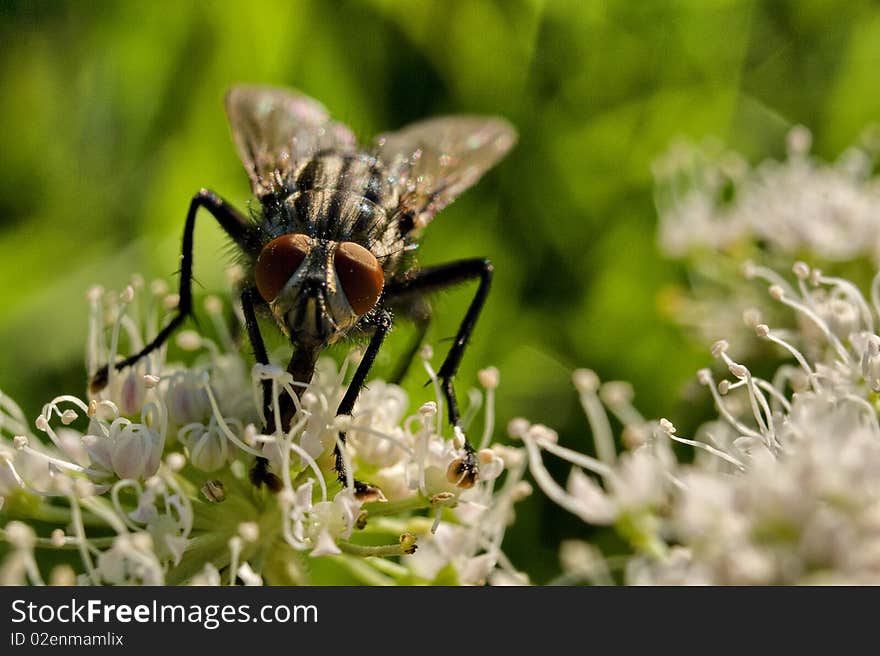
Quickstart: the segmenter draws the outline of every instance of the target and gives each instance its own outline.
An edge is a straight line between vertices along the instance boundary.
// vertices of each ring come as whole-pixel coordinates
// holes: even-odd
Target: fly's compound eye
[[[270,241],[263,249],[258,258],[255,267],[255,281],[258,290],[263,299],[268,302],[274,301],[300,266],[310,251],[312,244],[312,240],[304,234],[287,234]]]
[[[341,242],[337,248],[334,257],[334,264],[337,276],[350,306],[357,315],[363,315],[373,308],[380,296],[384,285],[384,275],[380,264],[373,254],[365,248],[353,242]]]

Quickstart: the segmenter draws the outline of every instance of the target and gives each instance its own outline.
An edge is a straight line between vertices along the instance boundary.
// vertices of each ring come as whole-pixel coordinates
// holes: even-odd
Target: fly
[[[431,118],[379,136],[368,147],[359,147],[349,128],[331,120],[322,104],[296,91],[257,86],[234,86],[226,95],[225,103],[235,145],[249,176],[259,208],[254,217],[246,217],[213,192],[203,189],[192,198],[183,231],[178,312],[142,351],[113,364],[116,371],[132,365],[163,344],[192,312],[193,234],[198,208],[206,209],[239,249],[246,274],[240,293],[246,328],[257,362],[269,363],[256,312],[267,310],[292,343],[293,353],[287,369],[297,383],[310,383],[320,351],[344,337],[363,336],[369,342],[336,414],[349,415],[395,316],[414,320],[418,335],[392,379],[401,379],[425,336],[431,316],[428,294],[465,281],[478,281],[478,287],[438,373],[447,406],[449,424],[457,428],[461,420],[452,382],[488,294],[492,277],[492,264],[486,259],[469,259],[428,267],[417,267],[413,254],[423,229],[435,215],[497,163],[516,142],[516,131],[501,118],[462,115]],[[463,455],[452,464],[448,477],[464,489],[478,481],[480,467],[473,447],[465,440]],[[266,383],[263,396],[268,428],[289,427],[295,404],[286,396],[278,418],[272,413],[271,387]],[[280,481],[260,458],[251,473],[253,482],[276,488]],[[380,496],[377,488],[354,480],[355,492],[362,500]],[[334,470],[344,486],[348,479],[339,445],[334,452]],[[92,376],[91,387],[94,392],[106,385],[108,370],[106,365]]]

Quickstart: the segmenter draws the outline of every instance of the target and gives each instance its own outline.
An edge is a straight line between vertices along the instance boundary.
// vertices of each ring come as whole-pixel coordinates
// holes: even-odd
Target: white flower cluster
[[[738,271],[744,261],[752,260],[776,269],[787,267],[794,259],[805,258],[831,270],[847,266],[851,275],[854,263],[873,273],[880,261],[880,177],[874,173],[880,145],[880,129],[867,128],[858,143],[847,149],[833,164],[825,162],[810,154],[811,133],[801,125],[790,130],[785,161],[767,160],[752,168],[741,154],[725,150],[716,140],[698,146],[679,142],[654,163],[661,252],[670,257],[687,260],[689,289],[665,295],[667,314],[677,322],[694,330],[707,345],[724,337],[745,343],[746,333],[733,331],[745,309],[762,303],[761,291],[743,281]],[[773,317],[774,323],[783,320],[782,314]]]
[[[479,481],[467,490],[449,475],[462,455],[463,433],[445,439],[438,383],[425,349],[422,363],[435,384],[438,400],[424,404],[415,415],[407,415],[408,395],[400,388],[375,379],[364,389],[350,417],[335,416],[357,353],[349,354],[338,371],[331,359],[320,360],[314,380],[297,396],[293,379],[282,367],[259,365],[249,368],[227,325],[222,300],[209,296],[204,305],[216,335],[214,341],[192,330],[178,333],[176,345],[192,354],[193,364],[168,363],[164,346],[122,372],[110,371],[106,387],[84,398],[62,395],[46,404],[31,429],[22,410],[0,393],[0,507],[5,518],[0,535],[12,547],[0,567],[0,583],[44,583],[39,555],[46,549],[76,550],[82,567],[57,566],[49,573],[49,583],[124,584],[312,583],[301,556],[333,556],[338,576],[367,583],[425,583],[441,577],[444,583],[481,584],[488,581],[527,581],[505,558],[500,546],[515,502],[527,494],[525,456],[518,451],[491,443],[497,370],[481,372],[484,391],[473,390],[471,416],[485,399],[485,423],[478,455],[481,465]],[[147,288],[138,278],[119,295],[95,288],[88,293],[91,314],[87,359],[89,373],[124,351],[139,352],[175,308],[178,300],[161,281]],[[299,404],[289,430],[262,434],[262,384],[271,382],[275,407],[287,393]],[[376,501],[366,503],[335,479],[332,464],[340,430],[350,438],[344,451],[349,472],[379,487]],[[266,459],[282,484],[277,495],[250,483],[248,472],[258,456]],[[50,536],[37,536],[32,521],[56,525]]]
[[[813,257],[828,261],[849,260],[858,257],[867,257],[877,264],[880,258],[880,179],[872,174],[879,136],[876,130],[868,130],[859,143],[846,150],[834,164],[828,164],[810,155],[812,136],[804,126],[796,126],[788,135],[788,158],[781,162],[766,160],[753,169],[739,153],[726,151],[716,142],[709,141],[700,148],[686,142],[677,144],[654,164],[654,174],[657,181],[657,203],[660,214],[660,245],[666,254],[677,258],[699,250],[731,252],[745,241],[763,243],[768,250],[791,257],[799,253],[808,253]]]
[[[632,391],[620,383],[601,384],[592,372],[578,371],[574,379],[592,429],[598,459],[558,446],[553,431],[515,419],[508,431],[525,442],[534,479],[546,494],[589,524],[612,526],[632,547],[631,556],[605,559],[590,544],[566,542],[560,555],[568,581],[612,582],[614,569],[621,570],[618,579],[631,584],[703,584],[880,583],[880,425],[876,401],[880,387],[880,274],[874,279],[869,301],[848,281],[830,277],[797,262],[793,286],[770,270],[752,266],[747,273],[768,283],[771,297],[798,315],[800,330],[786,333],[769,328],[755,312],[746,316],[754,332],[792,357],[768,379],[761,378],[731,356],[729,343],[719,342],[712,349],[731,377],[717,381],[709,369],[700,371],[699,380],[713,395],[719,418],[700,427],[695,440],[679,437],[670,421],[646,422],[631,405]],[[564,489],[550,477],[542,461],[551,454],[575,465]],[[623,424],[624,453],[615,454],[606,408]],[[689,462],[675,457],[674,443],[688,444],[694,457]]]

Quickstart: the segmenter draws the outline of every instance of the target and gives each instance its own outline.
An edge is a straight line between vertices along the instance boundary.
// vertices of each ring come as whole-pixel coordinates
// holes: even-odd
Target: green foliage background
[[[231,145],[222,106],[223,91],[237,80],[294,86],[316,97],[365,138],[427,115],[450,112],[499,113],[520,128],[520,144],[505,162],[439,217],[426,234],[420,257],[425,264],[484,254],[496,262],[496,284],[458,379],[463,394],[480,368],[494,363],[502,372],[498,411],[502,422],[519,415],[557,427],[567,445],[582,449],[589,441],[569,376],[573,367],[590,366],[604,379],[629,379],[647,416],[665,415],[687,430],[707,411],[707,400],[691,383],[694,371],[710,359],[703,348],[687,341],[664,312],[664,290],[686,281],[681,265],[664,260],[657,252],[650,163],[675,137],[717,135],[754,158],[782,154],[786,129],[798,122],[813,128],[817,153],[835,157],[880,111],[880,8],[872,2],[671,0],[590,2],[585,0],[290,2],[70,2],[1,0],[0,22],[0,385],[33,416],[50,396],[84,388],[85,291],[93,282],[120,289],[134,272],[171,278],[176,272],[184,213],[191,195],[204,185],[244,208],[249,186]],[[585,535],[585,527],[537,497],[524,504],[505,545],[513,561],[542,582],[554,574],[559,539]],[[226,263],[223,237],[207,219],[197,228],[196,274],[205,290],[222,289]],[[429,340],[442,351],[442,339],[453,334],[472,290],[462,288],[441,297]],[[388,351],[401,351],[410,330],[401,326]],[[426,394],[414,378],[408,387],[420,401]],[[387,372],[391,354],[378,365],[377,376]]]

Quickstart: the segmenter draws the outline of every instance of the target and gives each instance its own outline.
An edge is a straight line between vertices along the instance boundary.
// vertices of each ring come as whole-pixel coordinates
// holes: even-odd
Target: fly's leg
[[[255,310],[255,305],[262,301],[256,289],[248,287],[242,291],[241,300],[247,334],[253,350],[256,362],[265,365],[269,364],[268,354],[259,327]],[[274,492],[280,491],[283,485],[281,479],[269,470],[269,461],[262,457],[257,457],[254,464],[249,473],[251,482],[258,488],[264,483],[268,489]],[[272,383],[268,380],[262,380],[263,410],[268,423],[274,425],[274,415],[272,409]]]
[[[280,426],[282,430],[288,431],[296,409],[295,401],[283,390],[279,392],[278,407],[279,412],[276,417],[272,380],[262,380],[262,397],[263,415],[267,421],[263,432],[272,433]],[[256,288],[245,288],[242,293],[242,306],[246,330],[257,363],[265,365],[269,364],[268,354],[260,331],[255,309],[257,305],[265,303]],[[295,382],[310,382],[314,373],[315,364],[318,354],[317,350],[297,347],[287,369]],[[283,485],[281,479],[269,470],[269,461],[262,457],[257,457],[250,471],[251,482],[258,487],[264,483],[272,492],[279,492]],[[305,387],[295,386],[295,393],[299,396],[305,391]]]
[[[471,280],[478,279],[479,285],[455,337],[452,345],[438,372],[442,390],[447,403],[449,423],[459,429],[460,415],[453,383],[454,377],[458,370],[464,351],[489,292],[493,271],[492,263],[485,259],[469,259],[417,270],[400,282],[389,285],[386,289],[386,297],[392,305],[394,297],[428,293]],[[471,444],[465,438],[464,457],[455,461],[448,476],[461,487],[472,487],[479,477],[479,467],[477,455]]]
[[[380,310],[374,322],[375,330],[353,377],[337,410],[337,415],[350,415],[359,394],[381,346],[392,325],[392,316],[387,310]],[[345,443],[346,437],[344,432],[340,432],[338,442],[334,450],[334,466],[338,479],[344,486],[348,484],[348,477],[341,448]],[[379,500],[384,498],[377,488],[353,479],[353,485],[356,497],[363,501],[370,501]]]
[[[384,339],[391,327],[392,321],[390,313],[382,309],[374,321],[375,331],[337,410],[337,415],[350,415]],[[259,329],[254,308],[255,301],[260,298],[256,290],[246,289],[241,296],[246,327],[257,361],[268,365],[268,356]],[[279,401],[281,417],[275,417],[273,404],[271,381],[263,381],[263,402],[268,431],[274,431],[279,421],[283,430],[287,430],[295,409],[293,401],[285,393]],[[297,347],[287,369],[296,382],[311,382],[318,351]],[[276,492],[280,490],[282,484],[279,478],[268,471],[268,460],[258,457],[250,473],[251,481],[257,486],[265,483],[269,489]],[[344,486],[348,485],[348,476],[342,451],[346,440],[345,432],[339,432],[339,441],[334,449],[334,469],[338,479]],[[356,497],[363,501],[385,500],[379,489],[353,478],[352,483]],[[297,386],[297,394],[305,390]]]
[[[241,296],[242,309],[245,322],[246,331],[253,350],[254,357],[256,362],[263,365],[269,365],[268,354],[258,324],[255,307],[261,300],[256,289],[249,287],[243,290]],[[268,417],[271,410],[271,381],[265,380],[263,384],[263,400],[264,416]]]
[[[225,232],[243,248],[247,247],[253,229],[249,221],[215,193],[202,189],[192,198],[187,215],[183,236],[180,273],[179,298],[177,313],[141,351],[112,365],[116,371],[132,365],[165,343],[175,329],[179,327],[192,311],[193,239],[196,215],[199,208],[203,207],[211,213]],[[90,389],[94,394],[106,386],[109,375],[108,364],[98,369],[91,378]]]

